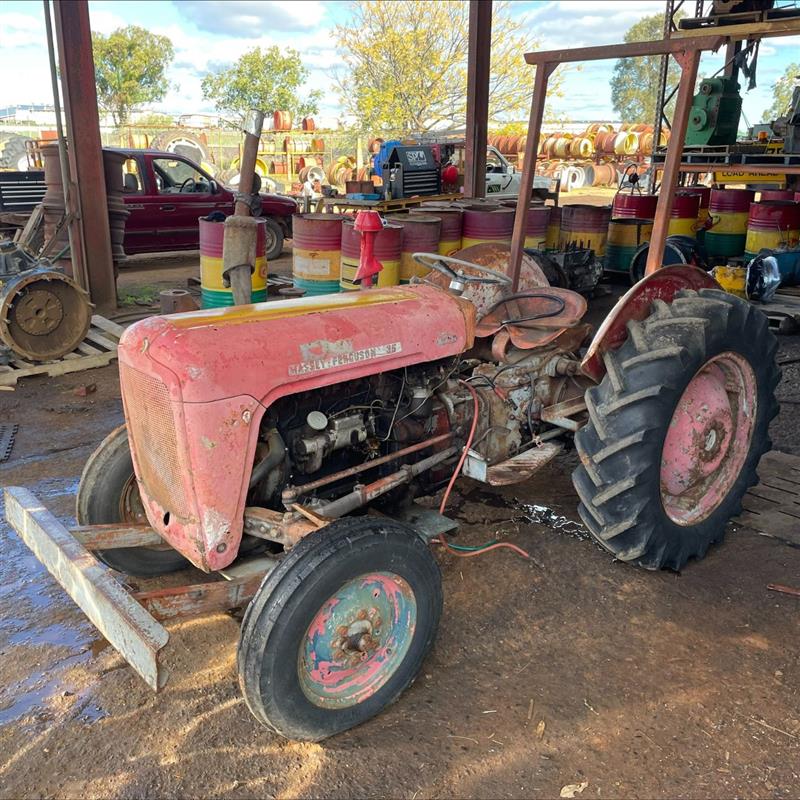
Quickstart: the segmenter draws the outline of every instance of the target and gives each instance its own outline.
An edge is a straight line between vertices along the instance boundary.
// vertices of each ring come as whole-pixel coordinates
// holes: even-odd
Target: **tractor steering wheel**
[[[481,265],[448,256],[429,253],[414,253],[412,256],[415,261],[426,268],[434,270],[446,276],[451,281],[450,288],[460,293],[469,282],[487,285],[510,285],[512,282],[510,277]],[[460,267],[467,267],[484,274],[485,277],[466,274]],[[457,265],[455,270],[450,265]]]

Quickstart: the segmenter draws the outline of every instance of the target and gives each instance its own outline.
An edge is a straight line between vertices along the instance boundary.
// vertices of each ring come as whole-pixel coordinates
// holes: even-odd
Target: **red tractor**
[[[504,269],[509,249],[481,244],[453,258],[419,253],[417,260],[432,271],[415,285],[150,318],[128,328],[118,349],[126,425],[111,434],[87,462],[77,499],[80,525],[149,523],[161,544],[151,547],[96,547],[98,558],[118,571],[151,576],[188,566],[227,575],[252,558],[265,562],[244,617],[238,653],[239,678],[248,706],[259,721],[292,739],[319,740],[367,720],[392,702],[413,682],[436,636],[443,601],[439,568],[420,527],[444,529],[444,516],[414,527],[410,499],[450,486],[458,473],[495,486],[525,481],[573,441],[581,461],[573,476],[581,517],[599,544],[619,559],[651,569],[680,568],[721,538],[770,443],[767,426],[776,413],[776,342],[763,315],[744,301],[722,291],[705,272],[690,266],[666,267],[635,285],[619,302],[588,346],[584,297],[549,285],[535,262],[524,257],[518,292],[512,294]],[[9,499],[11,522],[47,564],[32,537]]]

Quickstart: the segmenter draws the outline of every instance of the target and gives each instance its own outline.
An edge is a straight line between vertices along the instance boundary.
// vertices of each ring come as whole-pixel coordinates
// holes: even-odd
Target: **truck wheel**
[[[269,217],[265,217],[265,234],[266,238],[265,245],[265,250],[266,258],[268,262],[279,258],[283,250],[284,238],[284,233],[279,223]]]
[[[77,493],[76,517],[79,525],[121,523],[147,523],[135,477],[129,445],[126,425],[122,425],[108,435],[90,457],[84,468]],[[175,550],[150,547],[120,548],[93,551],[96,557],[111,568],[136,577],[149,577],[161,575],[188,567],[190,563]]]
[[[781,376],[774,359],[778,344],[763,314],[739,298],[718,290],[706,289],[680,292],[671,304],[656,300],[648,319],[628,322],[628,338],[618,350],[604,354],[607,372],[601,384],[586,391],[589,421],[574,437],[582,463],[572,475],[580,500],[579,513],[596,540],[618,558],[651,569],[680,569],[690,557],[702,558],[711,544],[722,539],[727,521],[740,512],[742,495],[758,480],[756,470],[761,455],[772,447],[767,428],[779,409],[774,393]]]
[[[389,705],[414,681],[436,636],[442,605],[441,575],[437,564],[425,541],[411,529],[393,520],[372,518],[343,518],[301,541],[267,577],[245,613],[238,650],[239,683],[248,706],[258,721],[291,740],[318,741],[369,720]]]

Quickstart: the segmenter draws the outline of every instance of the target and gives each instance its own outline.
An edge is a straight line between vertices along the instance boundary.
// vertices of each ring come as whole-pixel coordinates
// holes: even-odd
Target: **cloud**
[[[124,27],[129,24],[124,19],[113,12],[103,9],[90,9],[90,24],[93,31],[106,35],[111,33],[116,29]]]
[[[201,30],[217,35],[225,35],[246,38],[258,38],[271,31],[295,32],[312,30],[318,27],[325,14],[324,4],[315,0],[306,0],[302,2],[278,2],[270,0],[173,0],[173,4],[180,14]]]
[[[36,46],[41,46],[45,40],[45,32],[44,19],[41,13],[33,15],[10,11],[0,14],[0,39],[3,43],[3,49]]]

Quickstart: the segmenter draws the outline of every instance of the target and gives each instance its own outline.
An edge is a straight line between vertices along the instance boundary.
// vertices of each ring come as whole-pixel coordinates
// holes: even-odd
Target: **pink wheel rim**
[[[662,450],[660,479],[662,504],[669,518],[678,525],[693,525],[707,518],[726,498],[741,472],[749,452],[757,411],[757,383],[753,369],[744,357],[734,352],[726,351],[710,359],[694,376],[684,391],[673,414]]]

